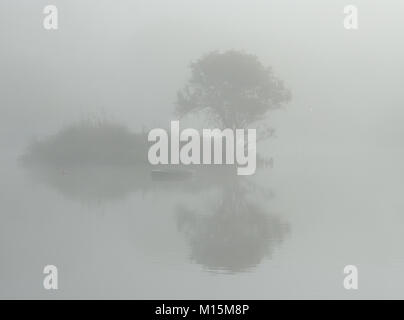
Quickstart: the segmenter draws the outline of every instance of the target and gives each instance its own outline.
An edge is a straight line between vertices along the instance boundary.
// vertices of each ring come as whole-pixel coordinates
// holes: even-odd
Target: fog
[[[59,29],[48,31],[43,28],[43,9],[50,1],[2,0],[0,4],[0,262],[0,298],[258,298],[403,298],[404,246],[403,190],[404,182],[403,120],[404,4],[401,0],[358,0],[359,30],[346,30],[343,24],[346,1],[296,0],[193,0],[51,1],[58,8]],[[193,168],[194,176],[183,181],[154,181],[151,176],[143,139],[151,128],[167,128],[175,116],[177,94],[191,77],[190,64],[210,52],[234,50],[255,55],[264,66],[269,66],[291,92],[292,98],[277,110],[270,110],[262,122],[275,129],[275,135],[257,144],[259,154],[270,159],[273,165],[258,168],[255,176],[240,178],[222,168]],[[55,264],[59,271],[59,290],[49,292],[43,288],[43,266]],[[345,290],[343,267],[352,264],[359,268],[359,290]],[[181,119],[181,126],[201,128],[207,125],[200,116],[191,115]]]

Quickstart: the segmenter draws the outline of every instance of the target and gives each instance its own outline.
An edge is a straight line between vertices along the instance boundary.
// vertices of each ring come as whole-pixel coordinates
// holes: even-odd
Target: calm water
[[[260,146],[261,150],[271,149],[275,160],[274,168],[261,169],[251,178],[243,178],[197,175],[190,181],[168,182],[151,181],[149,171],[132,167],[100,167],[92,166],[63,169],[44,166],[36,169],[21,168],[16,158],[24,149],[3,146],[1,172],[2,177],[0,214],[1,240],[1,297],[47,298],[365,298],[401,297],[404,286],[404,224],[402,190],[403,155],[399,148],[374,142],[344,145],[342,136],[331,142],[322,143],[308,132],[304,135],[291,135],[284,129],[284,137]],[[46,264],[55,264],[59,270],[59,291],[51,293],[44,291],[42,270]],[[343,290],[343,266],[354,263],[359,269],[359,291]],[[288,147],[288,141],[294,141],[294,147]]]

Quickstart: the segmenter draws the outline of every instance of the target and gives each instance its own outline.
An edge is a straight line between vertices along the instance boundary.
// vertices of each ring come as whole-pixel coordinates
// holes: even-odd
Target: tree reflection
[[[289,225],[275,215],[268,214],[263,207],[248,197],[249,188],[244,183],[235,180],[232,184],[223,185],[218,201],[208,208],[203,208],[207,215],[182,206],[178,208],[177,222],[179,231],[185,235],[189,242],[191,249],[191,260],[202,265],[211,271],[222,271],[232,273],[247,271],[256,266],[266,257],[271,257],[275,247],[281,243],[289,231]]]

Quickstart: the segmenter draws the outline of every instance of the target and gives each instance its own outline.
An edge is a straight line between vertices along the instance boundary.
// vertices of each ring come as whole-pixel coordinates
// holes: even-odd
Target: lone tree
[[[246,127],[252,123],[263,118],[269,110],[277,109],[290,100],[291,94],[282,81],[275,77],[270,67],[263,66],[256,56],[233,50],[222,52],[215,51],[205,55],[197,61],[191,64],[191,78],[184,88],[177,95],[177,101],[176,112],[178,116],[184,116],[188,114],[204,111],[210,120],[219,126],[233,129]]]

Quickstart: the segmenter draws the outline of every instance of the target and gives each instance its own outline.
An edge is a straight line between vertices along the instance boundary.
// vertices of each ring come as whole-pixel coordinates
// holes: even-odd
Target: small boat
[[[166,169],[164,170],[152,170],[151,173],[152,180],[157,181],[178,181],[190,179],[193,175],[193,172],[188,170],[174,169]]]

